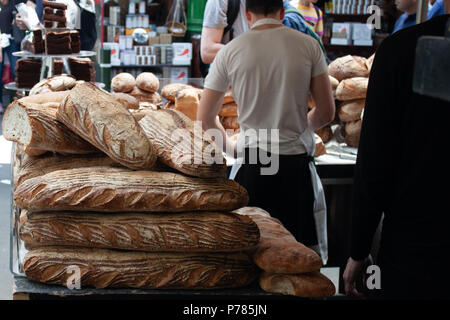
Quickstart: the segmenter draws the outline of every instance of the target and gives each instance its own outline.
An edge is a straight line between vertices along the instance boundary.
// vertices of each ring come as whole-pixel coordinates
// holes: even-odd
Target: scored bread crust
[[[5,138],[9,140],[19,142],[25,146],[25,152],[42,154],[44,151],[48,151],[71,154],[85,154],[97,152],[97,149],[74,133],[62,123],[58,121],[56,115],[59,104],[52,102],[44,104],[38,104],[26,102],[19,100],[10,104],[7,109],[3,118],[2,128]],[[16,129],[21,127],[26,128],[27,134],[15,133]]]
[[[94,85],[90,83],[79,83],[71,90],[69,95],[60,106],[57,113],[58,119],[83,138],[104,152],[114,160],[127,167],[134,169],[148,169],[155,165],[156,159],[156,153],[144,133],[131,113],[120,103],[115,100],[113,96],[99,89]]]
[[[136,86],[135,88],[128,94],[132,96],[140,102],[148,102],[157,105],[161,105],[162,101],[161,97],[158,92],[153,92],[153,93],[145,91],[141,89]]]
[[[340,82],[336,90],[336,99],[343,101],[361,99],[365,99],[367,91],[369,78],[356,77],[352,78],[346,79]]]
[[[64,210],[114,212],[134,211],[139,212],[171,212],[194,211],[207,211],[211,210],[230,211],[246,205],[249,199],[246,190],[233,180],[223,179],[200,179],[167,172],[139,171],[132,171],[125,168],[97,167],[92,167],[56,171],[24,181],[16,189],[14,193],[14,200],[19,207],[31,211],[51,211]]]
[[[195,126],[193,121],[181,112],[176,110],[168,109],[156,110],[147,110],[144,117],[138,122],[153,145],[160,161],[173,168],[188,175],[205,178],[226,178],[226,161],[223,156],[221,151],[210,137],[205,134],[200,125]]]
[[[151,289],[161,288],[206,289],[236,287],[246,286],[255,279],[256,271],[254,266],[246,255],[241,253],[203,253],[199,254],[189,253],[156,253],[124,251],[119,251],[104,249],[76,248],[47,247],[30,250],[24,258],[24,272],[29,279],[40,282],[67,286],[67,281],[74,271],[68,272],[68,266],[76,266],[80,268],[81,277],[80,281],[81,287],[93,287],[98,288],[115,287]]]
[[[195,87],[186,84],[176,83],[172,83],[163,87],[161,91],[161,95],[167,100],[172,101],[170,102],[175,102],[177,92],[181,90],[190,88],[194,88]]]
[[[57,212],[27,213],[24,209],[25,217],[21,219],[20,236],[24,242],[35,247],[40,246],[60,246],[89,247],[156,252],[231,252],[249,250],[255,248],[259,240],[259,229],[250,218],[233,213],[213,212],[195,212],[172,214],[163,213],[143,214],[130,212],[111,215],[107,214],[75,212]]]
[[[260,277],[259,282],[262,289],[267,292],[278,293],[286,295],[292,295],[307,298],[312,298],[329,297],[335,294],[336,289],[332,281],[318,271],[309,273],[286,275],[263,272]]]
[[[362,57],[356,56],[349,55],[342,57],[338,58],[330,63],[328,70],[329,75],[335,78],[339,81],[350,78],[357,77],[366,77],[369,75],[369,71],[366,65],[366,59]]]

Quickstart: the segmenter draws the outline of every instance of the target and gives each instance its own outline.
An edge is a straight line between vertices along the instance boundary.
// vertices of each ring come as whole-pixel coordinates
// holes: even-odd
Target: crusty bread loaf
[[[238,117],[237,116],[234,116],[230,117],[223,117],[221,118],[221,122],[225,130],[226,129],[231,129],[236,130],[240,128],[238,121]]]
[[[339,118],[342,122],[346,122],[360,120],[362,111],[364,109],[365,103],[365,99],[358,99],[356,100],[346,101],[341,104],[338,110],[338,114]]]
[[[140,74],[139,74],[136,79],[136,86],[142,90],[153,93],[154,92],[158,91],[160,85],[159,80],[153,73],[149,72],[144,72]]]
[[[62,74],[48,78],[42,80],[33,87],[28,95],[31,96],[36,95],[42,93],[49,92],[62,91],[69,90],[74,87],[76,83],[76,79],[72,76],[66,74]]]
[[[177,92],[183,89],[191,88],[191,89],[195,87],[192,87],[192,86],[180,83],[171,83],[173,84],[169,84],[163,87],[161,91],[161,95],[166,99],[172,102],[175,102]]]
[[[2,129],[5,139],[23,144],[26,152],[39,151],[38,153],[45,151],[49,151],[72,154],[85,154],[98,151],[93,146],[75,134],[63,124],[57,120],[56,115],[59,104],[51,102],[44,104],[37,104],[22,102],[24,100],[17,100],[9,105],[3,117]]]
[[[223,156],[221,151],[210,137],[206,136],[200,125],[194,125],[194,122],[181,112],[176,110],[168,109],[154,111],[150,110],[146,112],[145,117],[140,120],[139,124],[147,136],[154,147],[159,160],[171,167],[179,171],[192,176],[207,178],[226,178],[226,161]]]
[[[249,250],[255,248],[259,241],[259,230],[255,223],[248,217],[233,213],[213,212],[199,212],[166,214],[125,213],[109,214],[73,212],[37,212],[33,213],[26,213],[26,218],[21,218],[20,237],[26,243],[35,246],[63,246],[88,247],[158,252],[232,252]]]
[[[362,122],[361,120],[356,120],[358,121],[353,121],[345,123],[345,135],[344,140],[347,145],[351,147],[358,148],[359,144],[361,130]]]
[[[51,103],[60,103],[68,96],[69,92],[70,91],[58,91],[54,92],[48,92],[26,97],[20,99],[21,102],[26,103],[42,104]]]
[[[356,77],[341,81],[336,91],[336,99],[343,101],[359,99],[362,99],[366,97],[367,90],[369,78]]]
[[[372,67],[375,56],[375,53],[369,57],[366,61],[366,65],[368,69],[369,73],[370,72]]]
[[[54,171],[78,168],[87,167],[107,166],[118,167],[123,167],[110,158],[104,155],[95,154],[87,156],[73,156],[69,157],[52,154],[39,157],[27,156],[23,157],[22,166],[17,175],[17,186],[24,181],[36,177],[41,176]]]
[[[199,100],[199,95],[197,89],[193,88],[189,88],[187,89],[183,89],[177,92],[175,102],[175,109],[182,112],[192,120],[196,120],[197,116],[197,112],[199,104],[200,98]]]
[[[322,156],[320,155],[326,154],[326,149],[324,143],[319,135],[315,134],[315,142],[316,146],[314,156],[315,157]]]
[[[115,92],[121,92],[126,93],[131,92],[134,88],[136,84],[136,81],[134,77],[129,73],[120,73],[111,79],[111,89]]]
[[[238,108],[236,103],[235,102],[231,102],[231,103],[224,104],[219,112],[219,116],[226,117],[237,117],[238,115]]]
[[[289,274],[305,273],[319,270],[322,266],[322,261],[317,253],[297,241],[294,237],[281,223],[278,219],[270,217],[268,213],[262,209],[255,207],[246,207],[233,211],[237,213],[249,216],[257,225],[260,231],[260,241],[256,251],[253,255],[253,260],[259,267],[265,271],[274,273]]]
[[[200,179],[167,172],[133,171],[126,169],[106,167],[90,167],[56,171],[22,182],[16,189],[14,193],[14,199],[19,207],[32,211],[51,211],[64,210],[114,212],[134,211],[139,212],[167,212],[198,211],[231,211],[246,205],[248,201],[248,195],[245,189],[232,180],[222,179]]]
[[[68,278],[74,273],[66,271],[69,266],[76,266],[80,268],[81,274],[80,287],[94,287],[99,288],[114,287],[152,289],[160,288],[201,289],[209,289],[246,286],[255,279],[256,269],[249,259],[247,255],[240,253],[200,253],[164,253],[130,252],[103,249],[46,247],[32,250],[25,255],[24,262],[24,272],[29,279],[40,282],[66,286]]]
[[[117,92],[119,93],[114,93],[112,94],[114,98],[128,109],[139,109],[139,101],[134,97],[126,93],[125,93]]]
[[[230,88],[225,94],[224,96],[223,103],[224,105],[230,103],[235,102],[235,100],[232,94],[232,92]]]
[[[335,78],[339,81],[350,78],[357,77],[367,77],[369,73],[366,64],[365,58],[356,56],[347,55],[343,57],[338,58],[330,63],[328,70],[329,75]]]
[[[318,271],[302,274],[292,274],[288,275],[284,274],[276,274],[263,272],[259,279],[259,283],[262,289],[267,292],[278,293],[286,295],[292,295],[307,298],[321,298],[333,296],[335,293],[336,289],[332,281]]]
[[[142,90],[136,86],[129,94],[135,98],[140,102],[147,102],[158,105],[162,104],[162,100],[161,97],[158,92],[154,92],[152,93]]]
[[[335,78],[330,75],[329,78],[331,86],[332,91],[334,92],[337,88],[339,84],[339,81]]]
[[[153,148],[144,133],[131,113],[111,95],[90,83],[80,83],[73,88],[58,110],[57,118],[72,130],[96,147],[104,152],[114,160],[129,168],[136,169],[143,169],[150,168],[156,163],[156,155]]]
[[[328,142],[332,139],[333,135],[333,134],[332,130],[330,126],[325,126],[315,131],[315,134],[319,136],[323,142],[323,143],[327,143]]]

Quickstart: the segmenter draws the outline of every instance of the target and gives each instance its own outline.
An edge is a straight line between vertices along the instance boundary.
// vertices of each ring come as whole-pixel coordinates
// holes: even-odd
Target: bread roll
[[[238,117],[237,116],[234,116],[230,117],[223,117],[221,118],[221,122],[225,130],[226,129],[231,129],[235,130],[240,128],[238,121]]]
[[[321,298],[333,296],[335,293],[336,289],[332,281],[318,271],[309,273],[285,275],[286,274],[276,274],[263,272],[260,278],[259,283],[262,289],[267,292],[278,293],[285,295],[290,295],[307,298]]]
[[[3,117],[2,125],[2,129],[5,139],[23,144],[26,152],[33,150],[39,152],[48,151],[72,154],[85,154],[98,151],[93,146],[75,134],[63,124],[57,121],[56,114],[59,104],[55,103],[37,104],[25,102],[21,99],[10,104],[7,109]]]
[[[129,73],[120,73],[111,79],[111,89],[115,92],[121,92],[126,93],[131,92],[134,88],[136,84],[136,81],[134,77]]]
[[[177,92],[184,89],[193,88],[192,86],[180,83],[173,83],[167,85],[163,87],[161,91],[161,95],[167,100],[172,101],[170,102],[175,102]]]
[[[318,254],[297,241],[294,237],[281,223],[278,219],[272,218],[265,210],[255,207],[246,207],[233,211],[237,213],[247,215],[257,224],[260,231],[260,241],[256,251],[253,255],[253,260],[259,267],[265,271],[274,273],[287,274],[305,273],[319,270],[322,266],[322,261]]]
[[[350,147],[358,148],[359,144],[361,130],[362,122],[361,120],[357,120],[359,121],[355,121],[347,122],[345,125],[345,135],[344,140],[346,144]]]
[[[128,109],[139,109],[139,101],[134,97],[128,94],[118,92],[120,93],[114,93],[112,94],[114,98]]]
[[[156,156],[155,151],[135,119],[130,112],[114,99],[112,95],[98,88],[94,85],[90,83],[82,83],[77,85],[71,90],[69,95],[61,105],[57,114],[58,119],[75,132],[93,145],[104,152],[114,160],[119,163],[132,169],[147,169],[152,167],[156,161]]]
[[[55,212],[27,213],[25,210],[26,216],[21,218],[20,237],[26,243],[35,247],[40,246],[63,246],[88,247],[157,252],[232,252],[248,250],[255,248],[259,241],[259,230],[255,223],[248,217],[232,213],[212,212],[200,212],[169,214],[148,214],[128,213],[108,214],[73,212]]]
[[[210,137],[205,134],[200,125],[195,126],[193,121],[179,111],[168,109],[154,111],[147,111],[145,117],[139,121],[139,124],[155,148],[159,160],[172,168],[189,175],[198,177],[209,178],[226,178],[226,161],[223,156],[221,151]]]
[[[70,75],[62,74],[64,75],[59,75],[42,80],[33,87],[28,95],[31,96],[36,95],[42,93],[49,92],[62,91],[69,90],[74,87],[76,83],[76,79]]]
[[[69,278],[74,272],[67,270],[69,266],[76,266],[80,268],[81,276],[81,287],[105,288],[110,287],[153,289],[162,288],[179,289],[211,289],[246,286],[255,279],[256,271],[254,266],[245,254],[239,253],[230,253],[226,254],[218,253],[156,253],[121,251],[102,249],[46,247],[32,250],[25,255],[24,262],[24,273],[31,280],[46,283],[66,286]]]
[[[226,104],[235,102],[235,100],[233,96],[232,97],[232,92],[230,88],[226,93],[225,93],[223,102],[224,106]]]
[[[360,99],[356,100],[346,101],[342,103],[338,110],[338,114],[339,118],[342,122],[346,122],[360,120],[362,111],[364,109],[365,103],[365,99]]]
[[[328,142],[332,139],[333,135],[333,134],[332,130],[330,126],[326,126],[324,127],[319,129],[315,131],[315,134],[319,136],[323,142],[323,143],[327,143]]]
[[[219,112],[219,116],[226,117],[237,117],[238,115],[238,108],[236,103],[235,102],[231,102],[231,103],[224,104]]]
[[[330,63],[328,70],[329,75],[335,78],[339,81],[350,78],[357,77],[367,77],[369,73],[366,64],[365,58],[356,56],[347,55],[343,57],[338,58]]]
[[[128,94],[135,98],[140,102],[147,102],[158,105],[162,103],[162,101],[161,97],[158,92],[151,93],[140,89],[136,87]]]
[[[175,102],[175,109],[182,112],[192,120],[195,121],[197,117],[197,112],[200,100],[198,92],[195,88],[189,88],[187,89],[183,89],[177,92]]]
[[[153,93],[154,92],[158,91],[160,85],[159,80],[153,73],[149,72],[144,72],[139,75],[138,75],[136,79],[136,86],[142,90]]]
[[[326,149],[324,144],[321,138],[316,133],[315,135],[315,142],[316,146],[314,156],[315,157],[322,156],[320,155],[326,154]]]
[[[19,207],[31,211],[56,211],[65,210],[109,212],[125,212],[129,211],[142,212],[171,212],[194,211],[231,211],[246,205],[248,201],[248,195],[246,190],[234,181],[225,179],[200,179],[167,172],[133,171],[124,168],[98,167],[90,167],[56,171],[24,181],[17,187],[14,193],[14,200]]]
[[[359,99],[365,99],[367,91],[368,84],[369,78],[355,77],[357,78],[352,78],[341,81],[336,91],[336,99],[343,101]]]

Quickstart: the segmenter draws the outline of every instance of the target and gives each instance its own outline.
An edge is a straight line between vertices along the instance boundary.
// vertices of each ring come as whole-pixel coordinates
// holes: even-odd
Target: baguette
[[[356,77],[341,81],[336,91],[336,99],[343,101],[359,99],[365,99],[367,91],[368,84],[369,78]]]
[[[336,289],[332,281],[318,271],[304,274],[293,274],[289,275],[281,274],[274,274],[263,272],[260,278],[259,283],[262,289],[267,292],[278,293],[286,295],[292,295],[307,298],[321,298],[333,296],[335,293]]]
[[[70,212],[55,212],[27,213],[23,210],[27,214],[21,220],[20,236],[24,242],[35,247],[40,246],[60,246],[89,247],[156,252],[232,252],[249,250],[255,248],[259,240],[259,229],[250,218],[232,213],[208,212],[200,212],[169,214],[149,214],[127,213],[110,214]]]
[[[21,102],[26,103],[42,104],[49,103],[62,103],[63,100],[69,95],[69,91],[59,91],[55,92],[49,92],[37,94],[32,96],[28,96],[20,99]]]
[[[112,287],[152,289],[164,288],[177,289],[210,289],[246,286],[254,280],[256,271],[254,266],[245,254],[239,253],[222,254],[218,253],[203,254],[183,253],[161,253],[127,252],[104,249],[47,247],[32,250],[25,255],[24,262],[24,272],[29,279],[40,282],[67,286],[67,281],[74,271],[68,272],[68,266],[79,266],[81,274],[81,287],[88,287],[103,288]]]
[[[350,78],[357,77],[367,77],[369,74],[366,64],[366,59],[362,57],[347,55],[348,56],[341,57],[337,59],[330,63],[328,71],[329,75],[335,78],[339,81]]]
[[[75,132],[93,145],[104,152],[114,160],[123,165],[132,169],[142,169],[151,168],[156,163],[156,155],[154,150],[144,133],[131,113],[120,103],[115,100],[113,96],[102,90],[90,83],[78,83],[70,92],[69,96],[66,98],[59,108],[57,114],[58,119]]]
[[[205,178],[226,178],[226,161],[223,156],[221,151],[216,145],[212,139],[206,136],[200,125],[194,125],[194,122],[182,113],[176,110],[167,109],[157,110],[158,111],[147,110],[145,117],[140,120],[139,124],[154,147],[159,160],[170,167],[188,175]]]
[[[25,151],[36,154],[37,149],[41,153],[44,151],[48,151],[71,154],[86,154],[98,151],[93,146],[75,134],[70,130],[65,125],[58,121],[56,115],[59,104],[51,102],[44,104],[37,104],[25,102],[21,99],[10,104],[7,109],[3,118],[2,128],[4,136],[7,140],[19,142],[25,146]]]
[[[297,241],[294,237],[281,223],[278,219],[270,217],[268,213],[259,208],[253,207],[246,207],[233,211],[236,213],[247,215],[256,223],[260,231],[260,241],[257,248],[252,257],[257,266],[263,270],[268,272],[282,274],[292,274],[312,272],[319,270],[322,266],[322,261],[317,253]]]
[[[80,211],[117,212],[171,212],[194,211],[230,211],[245,206],[248,202],[248,195],[246,190],[234,181],[225,179],[202,179],[189,177],[173,173],[145,171],[131,171],[125,168],[96,167],[54,171],[42,176],[29,179],[21,183],[14,192],[14,199],[19,207],[31,211],[58,211],[63,210]]]

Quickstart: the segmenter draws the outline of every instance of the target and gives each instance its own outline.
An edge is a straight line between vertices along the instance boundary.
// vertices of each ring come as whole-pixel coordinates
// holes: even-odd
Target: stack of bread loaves
[[[361,116],[364,108],[369,78],[368,78],[373,61],[374,55],[367,59],[362,57],[347,55],[333,61],[329,66],[329,75],[340,81],[336,91],[336,99],[340,101],[338,108],[338,116],[343,125],[342,130],[346,144],[351,147],[358,147],[361,128]]]
[[[250,218],[231,212],[246,205],[248,201],[247,191],[235,182],[225,178],[226,165],[217,147],[209,137],[202,139],[189,139],[204,132],[178,110],[147,110],[139,122],[127,108],[112,95],[89,83],[78,83],[69,91],[44,93],[17,100],[8,107],[3,119],[3,131],[6,138],[20,143],[25,150],[52,151],[39,157],[24,155],[14,181],[14,202],[21,210],[20,235],[29,251],[22,262],[27,278],[40,282],[65,285],[72,273],[68,268],[79,267],[82,287],[111,287],[205,289],[246,286],[256,277],[256,267],[246,252],[255,248],[259,241],[259,228]]]
[[[136,79],[135,77],[129,73],[121,73],[112,78],[111,84],[111,88],[114,93],[120,93],[123,100],[126,99],[130,96],[137,100],[140,106],[146,107],[150,107],[155,110],[160,108],[162,101],[161,97],[158,92],[160,85],[159,80],[153,73],[145,72],[138,75]]]
[[[259,208],[253,207],[244,207],[233,212],[249,217],[257,224],[260,231],[260,241],[257,248],[252,254],[252,258],[255,263],[263,272],[260,276],[259,283],[262,289],[269,292],[285,294],[311,298],[316,297],[326,297],[334,295],[335,291],[335,286],[328,278],[319,271],[322,266],[322,261],[317,253],[297,241],[291,233],[285,229],[279,220],[271,217],[269,213]]]

